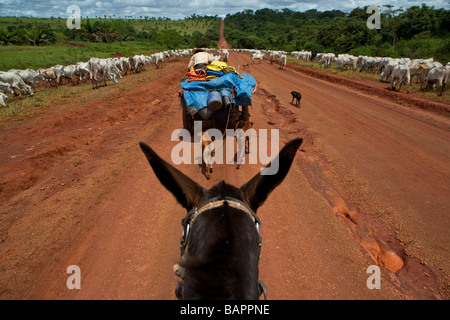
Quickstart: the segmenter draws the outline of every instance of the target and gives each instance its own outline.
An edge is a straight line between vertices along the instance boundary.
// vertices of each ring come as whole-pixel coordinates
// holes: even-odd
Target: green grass
[[[67,27],[65,18],[40,18],[18,17],[0,17],[0,29],[5,29],[11,26],[29,28],[41,25],[49,25],[54,32],[56,36],[57,43],[53,45],[35,46],[27,45],[16,45],[0,46],[0,70],[3,71],[11,69],[22,69],[31,68],[36,69],[49,67],[58,64],[66,65],[75,63],[79,61],[86,61],[93,57],[104,58],[111,57],[111,54],[120,53],[127,57],[136,54],[149,54],[163,50],[160,45],[147,41],[134,41],[103,43],[96,43],[84,41],[77,41],[67,40],[63,33]],[[191,35],[194,31],[198,31],[204,34],[208,29],[219,27],[216,21],[202,18],[198,19],[173,20],[125,19],[122,17],[124,21],[130,22],[137,32],[153,30],[161,31],[173,29],[180,32],[183,36]],[[100,20],[105,21],[105,19],[91,18],[88,19],[93,23]],[[73,46],[69,46],[64,42],[68,42],[80,45],[77,47]],[[107,20],[111,21],[108,17]]]
[[[135,41],[106,43],[97,43],[74,41],[70,42],[84,47],[79,47],[71,46],[61,43],[53,45],[43,46],[0,46],[0,70],[5,71],[11,69],[24,69],[29,68],[36,69],[50,67],[59,64],[65,65],[74,64],[80,61],[88,61],[91,57],[104,58],[110,57],[116,53],[121,53],[127,57],[136,54],[150,54],[161,50],[148,42]]]

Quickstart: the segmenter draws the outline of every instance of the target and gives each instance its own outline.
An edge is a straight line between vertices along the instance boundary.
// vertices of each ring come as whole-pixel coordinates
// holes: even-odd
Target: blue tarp
[[[209,91],[212,91],[233,88],[235,89],[236,95],[234,103],[237,105],[244,106],[251,105],[251,99],[252,93],[257,84],[257,83],[253,76],[249,74],[241,74],[242,79],[238,77],[236,73],[227,73],[211,81],[193,81],[189,82],[187,79],[180,83],[181,88],[184,89],[184,96],[187,106],[199,110],[207,106],[207,100]]]

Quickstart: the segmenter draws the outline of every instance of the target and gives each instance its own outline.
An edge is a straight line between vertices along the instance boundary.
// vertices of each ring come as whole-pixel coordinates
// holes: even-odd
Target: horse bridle
[[[260,229],[261,223],[260,219],[252,209],[244,202],[238,199],[232,197],[224,196],[219,196],[207,200],[207,201],[200,204],[189,211],[186,216],[182,221],[183,230],[182,235],[180,239],[180,246],[182,249],[182,256],[184,253],[184,251],[188,245],[190,232],[191,227],[194,222],[202,213],[223,206],[226,202],[229,207],[245,212],[251,219],[255,225],[259,238],[259,248],[263,242],[260,233]],[[258,284],[260,292],[260,295],[263,294],[265,299],[267,299],[267,288],[262,280],[258,280]]]
[[[260,239],[259,246],[261,246],[263,242],[260,234],[260,230],[261,222],[259,218],[256,214],[247,204],[240,200],[232,197],[224,196],[226,197],[220,196],[209,199],[205,202],[204,202],[190,210],[182,221],[183,229],[182,237],[180,239],[180,246],[184,249],[187,247],[189,239],[190,231],[192,225],[197,218],[199,216],[204,212],[220,207],[227,203],[229,207],[245,212],[252,220],[255,225],[257,231]]]

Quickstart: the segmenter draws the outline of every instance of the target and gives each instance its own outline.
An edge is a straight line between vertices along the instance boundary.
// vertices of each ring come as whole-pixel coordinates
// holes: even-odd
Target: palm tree
[[[5,29],[1,29],[0,32],[0,45],[5,45],[11,44],[11,38],[12,34]]]
[[[53,42],[55,42],[55,36],[52,30],[43,26],[39,26],[41,27],[36,27],[29,30],[26,30],[26,34],[30,43],[35,46],[37,45],[46,44]]]

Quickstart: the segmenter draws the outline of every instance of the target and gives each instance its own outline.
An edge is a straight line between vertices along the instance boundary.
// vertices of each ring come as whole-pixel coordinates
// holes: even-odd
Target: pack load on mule
[[[208,64],[199,64],[195,66],[190,65],[188,74],[186,72],[186,79],[179,84],[183,91],[180,95],[181,99],[183,127],[193,134],[194,126],[194,121],[202,121],[202,130],[206,130],[210,128],[216,128],[220,130],[229,129],[247,128],[252,126],[249,117],[248,107],[252,104],[251,97],[257,86],[256,80],[249,74],[241,74],[233,67],[222,61],[213,61]]]

